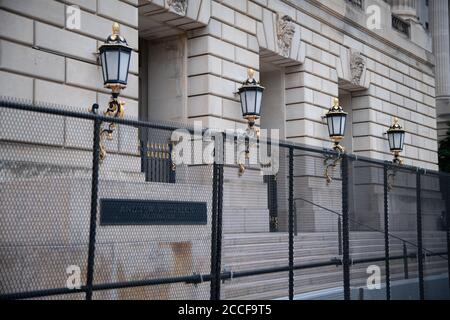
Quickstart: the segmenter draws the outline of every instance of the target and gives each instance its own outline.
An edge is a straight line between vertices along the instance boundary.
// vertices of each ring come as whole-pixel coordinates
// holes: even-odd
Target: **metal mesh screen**
[[[287,151],[280,147],[279,157],[273,157],[272,161],[279,163],[279,170],[271,175],[263,176],[260,166],[248,162],[256,155],[257,150],[251,149],[244,174],[239,175],[238,167],[234,165],[225,165],[224,173],[223,200],[223,231],[222,270],[231,272],[235,272],[280,267],[285,267],[288,263],[288,235],[286,227],[287,205],[286,185],[287,181],[286,164],[285,166]],[[277,272],[230,279],[224,282],[221,287],[221,298],[226,299],[278,299],[288,297],[288,272]],[[225,149],[225,158],[234,152],[238,156],[237,146],[233,143],[229,143]]]
[[[448,297],[448,255],[444,254],[447,250],[446,220],[449,201],[449,178],[445,175],[440,176],[433,174],[426,174],[421,175],[421,197],[422,227],[424,255],[423,261],[424,269],[424,299],[443,299]]]
[[[64,116],[1,108],[0,122],[1,150],[0,166],[1,192],[0,211],[1,227],[0,264],[0,294],[26,293],[33,295],[45,290],[48,299],[85,299],[85,293],[52,295],[51,289],[66,290],[73,268],[79,268],[82,288],[86,285],[91,205],[94,121]],[[191,149],[192,161],[176,166],[166,160],[172,158],[171,130],[117,124],[111,138],[105,141],[107,156],[100,164],[98,190],[98,213],[97,217],[93,285],[124,285],[133,282],[210,273],[211,259],[212,165],[201,164],[203,153],[197,154]],[[209,282],[198,284],[180,282],[172,284],[95,291],[94,299],[209,299]],[[167,218],[151,223],[139,220],[140,201],[180,202],[205,204],[206,221],[190,223],[188,218],[182,223],[175,223]],[[113,212],[120,212],[119,223],[105,223],[103,201],[119,200]],[[127,211],[122,211],[120,201],[138,201]],[[146,133],[144,142],[153,149],[142,155],[142,132]],[[202,151],[204,142],[193,135],[189,141],[199,140]],[[178,215],[188,211],[178,205]],[[74,110],[55,105],[58,110]],[[169,214],[170,208],[165,207],[165,213]],[[143,160],[149,160],[147,165],[143,166]],[[101,129],[109,125],[103,122]],[[84,114],[88,110],[78,110]]]
[[[69,275],[66,270],[72,265],[81,271],[82,282],[85,282],[88,246],[90,190],[92,171],[92,135],[93,123],[87,120],[71,119],[61,116],[1,108],[0,113],[0,246],[0,294],[10,294],[61,288],[65,288]],[[58,296],[55,298],[77,299],[83,296],[77,294],[68,296]]]
[[[93,286],[93,299],[205,299],[214,298],[229,299],[287,299],[292,292],[294,299],[343,299],[346,292],[351,299],[385,299],[390,291],[391,299],[448,298],[448,220],[450,179],[448,175],[402,166],[286,143],[271,160],[278,170],[267,175],[261,162],[245,165],[245,170],[240,172],[236,160],[239,150],[233,137],[225,143],[223,163],[212,165],[214,139],[204,139],[204,131],[184,130],[180,141],[172,134],[179,126],[119,120],[105,145],[106,157],[95,171],[94,132],[101,118],[59,106],[46,106],[46,113],[38,112],[29,104],[13,103],[0,111],[0,298],[85,299]],[[390,287],[388,291],[385,233],[386,222],[389,228],[388,236]],[[76,285],[78,274],[81,289],[71,292],[66,285]],[[370,284],[375,285],[378,271],[382,288],[369,288]],[[350,283],[344,281],[348,264],[350,268]],[[257,155],[258,149],[250,149],[249,160]],[[347,234],[350,260],[345,260]],[[348,229],[343,216],[347,211],[349,220]],[[91,217],[96,217],[96,224],[91,224]],[[103,123],[100,129],[107,128],[109,123]]]
[[[357,263],[351,264],[350,281],[351,288],[354,298],[367,300],[376,299],[386,299],[386,273],[384,257],[385,253],[384,230],[384,191],[383,166],[361,161],[351,160],[348,167],[349,181],[348,189],[350,236],[350,254],[352,261]],[[381,261],[374,261],[358,263],[367,259],[376,259],[381,257]]]
[[[185,157],[181,165],[167,166],[167,159],[172,156],[166,147],[172,144],[171,139],[172,131],[152,128],[136,127],[120,124],[117,132],[107,149],[107,158],[101,163],[99,186],[99,224],[97,229],[94,280],[94,284],[118,283],[165,278],[173,278],[198,274],[209,274],[211,265],[211,223],[212,201],[212,165],[202,165],[202,153],[198,154],[194,149],[194,143],[200,143],[200,150],[204,149],[201,135],[191,135],[187,149],[174,151]],[[129,220],[116,224],[103,224],[101,214],[106,214],[107,210],[102,208],[104,199],[135,200],[138,207],[143,200],[169,202],[169,207],[165,207],[163,216],[169,215],[173,209],[179,218],[185,212],[179,205],[171,209],[178,202],[184,202],[183,206],[189,206],[191,202],[205,203],[207,208],[207,217],[205,223],[196,224],[191,221],[174,222],[164,217],[161,222],[145,223],[127,209],[123,214],[130,214]],[[94,298],[103,299],[209,299],[210,292],[209,282],[199,285],[177,283],[170,284],[96,292]],[[140,151],[143,143],[151,148],[146,150],[150,163],[142,167]],[[146,139],[138,143],[139,131],[145,132]]]
[[[391,256],[399,255],[409,257],[406,258],[391,260],[391,299],[419,299],[418,278],[418,266],[416,257],[417,251],[417,206],[416,173],[412,171],[402,169],[397,167],[389,168],[388,175],[388,196],[389,218],[389,229],[390,233],[389,242]]]
[[[294,265],[322,262],[328,262],[333,259],[339,257],[340,253],[339,239],[340,215],[342,211],[340,165],[336,161],[336,167],[330,166],[328,171],[333,180],[328,183],[325,176],[326,172],[326,165],[334,163],[332,158],[327,158],[325,154],[301,150],[294,150],[294,157],[293,179],[294,185]],[[342,268],[333,265],[316,268],[298,270],[294,271],[294,293],[296,299],[342,299]],[[335,291],[338,287],[340,290],[338,295]],[[316,294],[311,296],[311,291]]]

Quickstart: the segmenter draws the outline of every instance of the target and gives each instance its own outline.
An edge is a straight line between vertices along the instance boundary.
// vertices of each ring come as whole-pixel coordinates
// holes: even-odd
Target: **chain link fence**
[[[238,137],[219,132],[166,123],[155,123],[105,117],[85,111],[61,106],[37,105],[9,100],[0,100],[0,299],[383,299],[440,299],[449,297],[448,235],[450,178],[444,174],[282,141],[272,159],[277,171],[261,175],[261,165],[245,164],[244,169],[237,164],[239,154]],[[112,135],[102,135],[111,122],[114,128]],[[276,143],[267,140],[272,153]],[[249,159],[257,151],[251,149]]]

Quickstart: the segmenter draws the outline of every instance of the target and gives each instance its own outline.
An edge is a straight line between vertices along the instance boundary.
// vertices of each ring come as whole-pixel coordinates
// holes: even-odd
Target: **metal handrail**
[[[299,200],[301,200],[318,207],[319,208],[339,216],[340,217],[342,217],[342,214],[338,212],[325,207],[308,200],[300,197],[296,197],[298,198],[294,198],[294,201]],[[368,225],[349,217],[349,221],[350,221],[359,225],[367,228],[371,230],[371,231],[378,232],[384,234],[384,231]],[[414,243],[398,236],[392,234],[388,232],[388,235],[395,239],[399,240],[405,243],[407,243],[417,248],[419,246]],[[429,253],[434,255],[435,253],[429,249],[423,248],[423,250]],[[447,257],[442,256],[440,257],[446,260],[449,258]]]
[[[198,284],[211,281],[213,277],[211,274],[192,274],[194,275],[142,280],[97,284],[93,284],[92,291],[99,291],[159,285],[180,283],[193,284]],[[87,290],[86,286],[82,286],[78,289],[58,288],[25,292],[20,292],[0,295],[0,300],[7,300],[30,299],[42,297],[71,294],[83,293]],[[254,270],[232,271],[224,271],[219,274],[222,281],[237,278],[274,273],[285,272],[290,270],[290,266],[284,266],[280,267],[274,267],[262,268]],[[303,270],[329,266],[339,266],[343,265],[343,259],[335,257],[327,261],[298,264],[293,266],[293,270]],[[384,261],[385,257],[372,257],[356,259],[352,259],[352,265]],[[423,255],[429,257],[447,254],[447,252],[437,252]],[[390,256],[390,260],[399,260],[406,257],[403,255]],[[417,253],[407,254],[406,258],[417,258]]]

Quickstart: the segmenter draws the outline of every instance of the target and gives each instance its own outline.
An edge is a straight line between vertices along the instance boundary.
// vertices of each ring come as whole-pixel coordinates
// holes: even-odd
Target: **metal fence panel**
[[[400,259],[391,260],[391,295],[392,299],[419,299],[419,287],[418,260],[416,256],[418,248],[417,233],[417,203],[416,172],[400,168],[396,166],[391,166],[388,171],[388,190],[389,222],[390,234],[389,243],[391,256],[404,256]]]
[[[447,249],[446,219],[449,201],[448,177],[431,174],[424,172],[421,176],[421,199],[420,197],[422,216],[423,252],[424,299],[442,299],[448,296],[448,262],[446,253]]]
[[[288,152],[287,148],[280,148],[279,153],[279,170],[264,177],[261,173],[261,167],[253,161],[257,155],[257,149],[250,149],[249,159],[247,159],[245,170],[240,176],[239,169],[236,165],[225,165],[224,172],[223,199],[223,230],[222,271],[236,273],[251,270],[257,271],[267,268],[287,267],[289,260],[289,252],[288,248],[289,238],[287,230],[288,200],[287,194],[288,184],[288,174],[287,170]],[[226,299],[283,299],[288,296],[289,280],[288,272],[277,272],[230,279],[224,282],[221,287],[221,298]],[[238,160],[239,150],[235,142],[226,144],[225,153],[225,158]],[[274,181],[276,181],[276,190],[272,189]]]
[[[322,262],[328,262],[335,258],[339,258],[342,253],[342,248],[340,243],[341,235],[341,214],[342,210],[340,168],[340,163],[336,161],[336,166],[329,166],[328,173],[333,180],[327,183],[326,174],[327,164],[334,164],[334,159],[325,154],[296,149],[294,153],[294,184],[295,216],[294,230],[295,234],[294,249],[295,265]],[[310,291],[320,291],[320,295],[315,296],[316,299],[343,298],[342,292],[330,296],[330,292],[335,292],[338,287],[342,290],[342,266],[330,265],[312,269],[295,270],[294,287],[296,299],[310,299]]]
[[[66,288],[68,282],[76,286],[77,280],[70,280],[69,276],[80,274],[81,284],[85,284],[87,263],[89,222],[89,207],[91,196],[92,158],[92,140],[93,121],[67,118],[62,116],[1,108],[0,113],[0,235],[0,294],[9,294]],[[58,298],[77,299],[84,295],[75,294],[68,296],[57,296]]]
[[[383,258],[385,255],[385,248],[384,199],[384,166],[357,160],[354,160],[349,162],[349,200],[350,240],[350,249],[352,265],[351,268],[351,289],[357,299],[362,299],[366,300],[375,299],[386,299],[386,264]],[[368,261],[369,262],[359,263],[359,261]]]
[[[197,153],[191,152],[191,159],[186,159],[185,163],[168,168],[176,172],[177,183],[168,180],[163,182],[146,181],[146,173],[142,172],[140,152],[138,141],[138,131],[146,128],[119,124],[117,132],[107,150],[108,154],[100,168],[99,195],[99,221],[96,236],[94,284],[103,284],[130,282],[163,278],[173,278],[198,274],[209,274],[211,265],[212,172],[212,165],[203,165]],[[200,285],[187,284],[170,284],[96,292],[94,298],[103,299],[117,298],[122,299],[210,299],[209,283]],[[155,156],[166,159],[165,149],[159,146],[171,144],[172,131],[152,128],[148,130],[148,142],[162,150]],[[158,201],[168,204],[163,207],[159,221],[143,221],[139,211],[145,208],[144,201]],[[106,203],[112,199],[119,200],[117,209],[121,214],[129,215],[126,220],[115,223],[102,223],[109,213]],[[190,216],[189,208],[194,203],[206,204],[206,216],[204,221],[198,221]],[[131,208],[122,201],[135,200]],[[200,137],[193,135],[189,138],[193,144]],[[177,220],[169,219],[175,213]],[[192,151],[193,145],[183,152]],[[204,144],[200,139],[200,149]],[[178,218],[185,218],[181,223]]]
[[[58,106],[33,106],[29,104],[3,101],[0,111],[0,298],[66,299],[380,299],[415,299],[434,299],[449,296],[449,209],[450,179],[448,175],[349,155],[283,142],[275,159],[278,170],[262,176],[263,163],[245,164],[245,171],[240,172],[237,160],[240,150],[234,137],[215,152],[216,164],[208,154],[212,145],[221,146],[221,139],[204,139],[203,131],[184,130],[180,141],[172,134],[179,126],[114,119],[114,132],[105,142],[106,159],[100,159],[99,132],[108,125],[107,118]],[[375,272],[374,265],[381,273],[381,289],[367,290],[368,278]],[[258,149],[252,148],[246,161],[259,156]],[[68,290],[67,285],[78,285],[82,288]],[[185,162],[177,162],[182,155]]]

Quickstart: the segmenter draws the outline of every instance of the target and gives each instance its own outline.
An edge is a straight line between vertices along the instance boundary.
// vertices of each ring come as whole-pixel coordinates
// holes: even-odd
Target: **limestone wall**
[[[97,60],[98,48],[112,31],[111,27],[114,21],[121,23],[121,32],[133,49],[130,69],[128,88],[121,93],[126,105],[126,116],[137,119],[138,111],[138,24],[137,0],[100,0],[90,1],[80,0],[66,1],[44,0],[37,1],[19,0],[1,0],[0,7],[0,96],[13,97],[36,103],[50,104],[55,107],[85,112],[96,102],[104,110],[110,97],[109,90],[103,88],[101,68]],[[87,140],[88,145],[79,143],[81,135],[88,135],[93,131],[88,123],[71,119],[65,127],[63,117],[58,119],[30,114],[25,118],[23,113],[2,115],[3,124],[13,123],[30,127],[43,125],[47,128],[31,140],[35,143],[48,143],[60,146],[77,148],[91,147],[91,142]],[[131,139],[136,147],[131,148],[133,153],[137,153],[137,142],[136,133],[130,135],[126,127],[117,129],[114,142],[108,148],[113,152],[129,152],[131,141],[128,145],[117,143],[122,139]],[[24,137],[14,136],[14,132],[1,131],[1,139],[27,141]],[[79,16],[75,13],[72,5],[81,10]]]
[[[108,98],[107,90],[102,88],[101,71],[95,53],[110,31],[112,22],[116,20],[122,24],[122,32],[134,50],[128,88],[122,93],[127,102],[126,114],[131,117],[138,116],[138,50],[139,36],[164,37],[174,30],[186,38],[185,71],[186,121],[201,120],[204,127],[225,129],[246,127],[236,92],[245,78],[247,68],[254,68],[258,79],[263,64],[269,64],[279,69],[284,80],[282,97],[284,112],[278,113],[284,124],[281,136],[293,141],[323,147],[330,147],[327,129],[322,117],[341,89],[352,94],[351,106],[343,105],[347,111],[351,107],[353,122],[351,152],[380,159],[391,159],[386,138],[383,134],[397,115],[406,130],[405,163],[433,169],[437,168],[435,89],[432,55],[426,41],[419,41],[421,29],[414,29],[411,39],[391,28],[389,5],[380,0],[363,1],[364,6],[360,7],[343,0],[319,1],[257,0],[189,1],[183,2],[123,0],[68,1],[44,0],[39,2],[20,0],[0,0],[0,82],[0,95],[86,108],[96,101],[104,108]],[[33,153],[51,145],[51,151],[40,159],[54,163],[67,161],[77,166],[77,159],[90,166],[91,125],[87,122],[62,119],[2,114],[0,136],[9,143],[30,142],[40,146],[22,145],[18,147],[9,145],[5,158],[19,157],[25,161],[33,161]],[[137,153],[137,130],[120,126],[108,148],[112,153],[103,166],[116,171],[139,171],[139,159],[128,156]],[[366,9],[375,4],[381,11],[380,29],[368,29]],[[72,3],[81,8],[80,29],[69,30],[67,23]],[[247,179],[254,182],[254,190],[263,191],[262,178],[251,174]],[[58,147],[71,147],[72,158],[66,161]],[[243,207],[247,200],[236,183],[234,191]],[[20,121],[22,128],[32,128],[32,135],[13,128]],[[151,27],[151,18],[166,28],[162,31]],[[229,169],[230,189],[238,172]],[[310,179],[311,186],[305,192],[323,185]],[[138,4],[152,4],[144,10],[138,10]],[[280,121],[266,121],[268,127]],[[127,155],[113,155],[114,150]]]
[[[353,152],[382,159],[390,158],[387,142],[383,134],[396,115],[407,130],[405,153],[406,163],[435,169],[437,161],[435,94],[435,85],[429,46],[405,37],[390,27],[390,8],[383,0],[364,1],[364,8],[358,8],[344,0],[328,1],[325,6],[318,1],[307,2],[272,0],[189,1],[185,12],[173,9],[167,3],[158,0],[149,2],[162,8],[179,20],[180,29],[187,34],[187,119],[203,120],[204,126],[220,128],[244,128],[238,97],[235,93],[243,80],[249,67],[256,69],[259,76],[261,58],[285,69],[286,137],[291,140],[321,146],[329,146],[326,127],[321,118],[340,88],[353,91]],[[96,101],[103,107],[108,99],[107,91],[102,88],[101,71],[94,53],[109,33],[113,19],[122,23],[122,32],[134,50],[128,89],[122,94],[127,101],[127,115],[136,117],[138,113],[138,0],[57,1],[47,0],[38,2],[2,0],[0,4],[1,24],[1,95],[18,97],[38,102],[47,102],[86,108]],[[379,29],[368,30],[365,10],[370,4],[380,7],[382,20]],[[71,30],[66,26],[72,3],[81,7],[80,29]],[[363,62],[362,74],[351,70],[352,60]],[[59,129],[54,129],[55,135],[63,136]],[[74,142],[69,140],[62,143],[72,146]]]
[[[386,139],[383,134],[391,123],[394,116],[398,116],[408,133],[404,155],[408,164],[437,169],[434,76],[428,47],[424,48],[390,28],[390,8],[383,1],[365,1],[365,5],[378,4],[382,10],[381,30],[369,30],[363,27],[366,21],[365,8],[355,9],[345,1],[327,1],[328,10],[316,2],[304,2],[275,0],[257,1],[213,1],[211,7],[211,18],[208,27],[188,32],[189,66],[199,63],[200,56],[204,61],[202,69],[192,68],[190,75],[190,103],[204,102],[204,108],[188,114],[190,119],[202,119],[206,125],[223,128],[232,126],[237,122],[239,126],[243,126],[237,97],[234,93],[245,76],[245,69],[251,67],[259,70],[260,54],[278,66],[285,67],[286,94],[286,137],[291,140],[319,146],[329,146],[327,129],[321,117],[331,105],[331,99],[338,94],[338,88],[353,91],[353,152],[381,159],[391,159]],[[284,15],[290,16],[294,32],[290,40],[283,39],[284,35],[277,32]],[[352,60],[360,59],[364,62],[361,75],[351,70]]]

